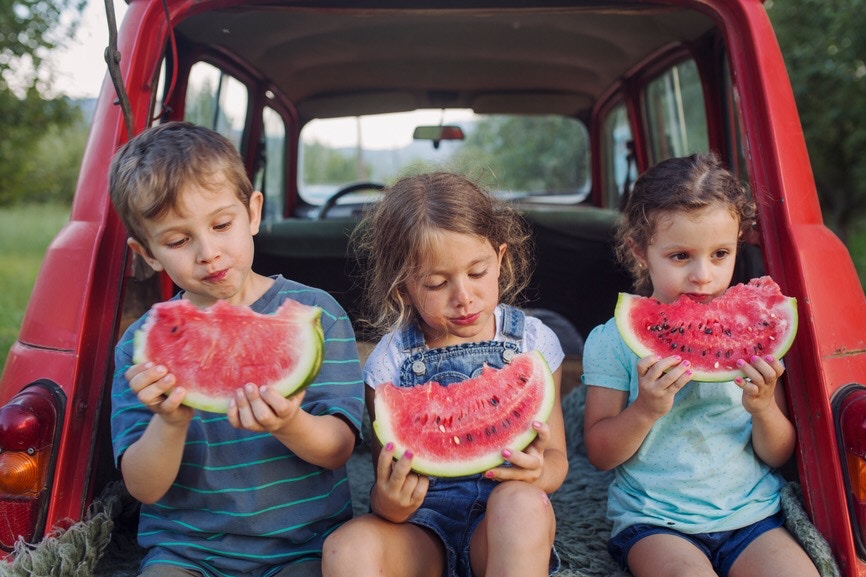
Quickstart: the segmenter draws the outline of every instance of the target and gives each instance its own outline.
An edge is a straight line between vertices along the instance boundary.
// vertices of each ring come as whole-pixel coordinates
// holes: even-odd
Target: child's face
[[[407,292],[412,305],[418,313],[427,344],[432,348],[455,344],[493,339],[495,332],[494,310],[499,300],[498,282],[501,263],[507,246],[503,244],[496,250],[486,239],[476,236],[450,232],[444,232],[424,263],[423,274],[407,285]]]
[[[731,211],[723,207],[710,207],[701,210],[689,212],[679,211],[659,216],[653,238],[645,251],[636,250],[635,255],[640,263],[648,269],[653,287],[653,297],[664,303],[670,303],[685,295],[702,302],[707,302],[723,293],[728,287],[733,274],[739,235],[739,222]]]
[[[178,206],[162,217],[144,222],[151,255],[138,243],[130,238],[129,244],[155,271],[165,271],[176,284],[188,293],[184,296],[199,306],[208,306],[218,300],[225,300],[232,304],[245,305],[253,301],[249,294],[252,275],[251,270],[254,251],[252,237],[258,232],[262,203],[262,194],[256,191],[251,198],[249,210],[244,205],[226,180],[213,188],[203,188],[193,183],[180,192]]]

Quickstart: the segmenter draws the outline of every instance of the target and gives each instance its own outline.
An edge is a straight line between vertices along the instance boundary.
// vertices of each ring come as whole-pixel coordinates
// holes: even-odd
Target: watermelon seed
[[[460,440],[458,436],[455,435],[453,438],[454,443],[458,445],[460,444]]]
[[[712,328],[708,327],[705,330],[704,328],[704,333],[709,335],[713,333]]]
[[[768,335],[768,338],[771,340],[775,340],[774,336],[770,335]]]
[[[467,434],[466,439],[468,442],[472,442],[473,440],[473,438],[471,434]]]
[[[441,432],[444,433],[446,432],[446,430],[444,426],[440,424],[439,427],[438,427]]]
[[[498,397],[495,396],[490,399],[490,403],[494,406],[496,406],[499,404],[499,400]]]

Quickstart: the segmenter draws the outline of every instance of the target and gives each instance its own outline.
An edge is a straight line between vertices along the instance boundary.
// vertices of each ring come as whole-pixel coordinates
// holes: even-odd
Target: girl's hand
[[[775,394],[776,383],[784,372],[784,368],[781,362],[768,355],[764,357],[752,356],[748,363],[742,359],[737,360],[737,366],[745,373],[746,377],[736,377],[733,381],[743,390],[742,401],[745,410],[753,415],[776,407]]]
[[[373,511],[380,516],[393,522],[405,522],[410,516],[422,503],[429,487],[429,479],[411,471],[411,463],[412,455],[410,451],[406,451],[395,463],[394,459],[395,451],[393,443],[388,443],[381,451],[378,459],[376,473],[376,480],[371,497],[371,503]]]
[[[638,396],[634,403],[636,409],[640,409],[647,414],[655,421],[671,411],[675,394],[687,383],[691,380],[692,371],[689,367],[689,362],[677,355],[664,358],[660,358],[656,356],[648,356],[640,359],[637,365],[637,372],[639,376],[639,389]]]
[[[287,398],[267,386],[259,387],[249,382],[243,387],[237,390],[234,397],[231,401],[227,413],[228,420],[233,427],[258,432],[278,433],[288,426],[301,410],[300,406],[305,395],[305,389]]]
[[[537,437],[523,451],[513,452],[507,449],[502,451],[502,456],[511,466],[501,466],[484,472],[485,477],[499,481],[518,480],[533,484],[541,478],[544,465],[544,453],[551,436],[550,427],[545,423],[534,421],[531,426],[538,432]]]
[[[148,407],[154,414],[159,415],[169,424],[185,424],[191,421],[193,414],[193,409],[181,404],[186,392],[182,386],[176,386],[175,377],[163,366],[147,362],[134,365],[128,368],[125,375],[131,389],[142,403]]]

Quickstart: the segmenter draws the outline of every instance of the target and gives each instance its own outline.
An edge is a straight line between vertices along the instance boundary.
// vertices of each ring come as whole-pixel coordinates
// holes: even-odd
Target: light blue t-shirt
[[[613,523],[612,536],[632,524],[643,523],[668,527],[689,534],[731,530],[749,525],[778,512],[780,508],[781,477],[755,455],[751,441],[752,419],[742,404],[742,390],[732,382],[714,383],[691,381],[677,393],[671,411],[655,423],[635,455],[615,469],[615,477],[609,491],[608,514]],[[628,405],[635,401],[638,393],[637,357],[622,340],[613,319],[593,329],[586,341],[583,360],[583,382],[590,386],[599,386],[628,392]]]

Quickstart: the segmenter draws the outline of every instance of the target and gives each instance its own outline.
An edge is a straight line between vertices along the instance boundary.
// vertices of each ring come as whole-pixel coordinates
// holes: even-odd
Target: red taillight
[[[864,555],[866,540],[866,387],[851,385],[839,393],[835,405],[837,429],[842,461],[846,465],[845,477],[850,518],[854,532],[855,541],[861,554]]]
[[[0,548],[9,551],[20,536],[27,542],[32,542],[38,530],[42,529],[48,496],[48,481],[54,461],[53,454],[55,436],[59,429],[59,420],[62,414],[56,386],[50,383],[39,382],[24,389],[0,409],[0,518],[4,519],[0,527]]]

